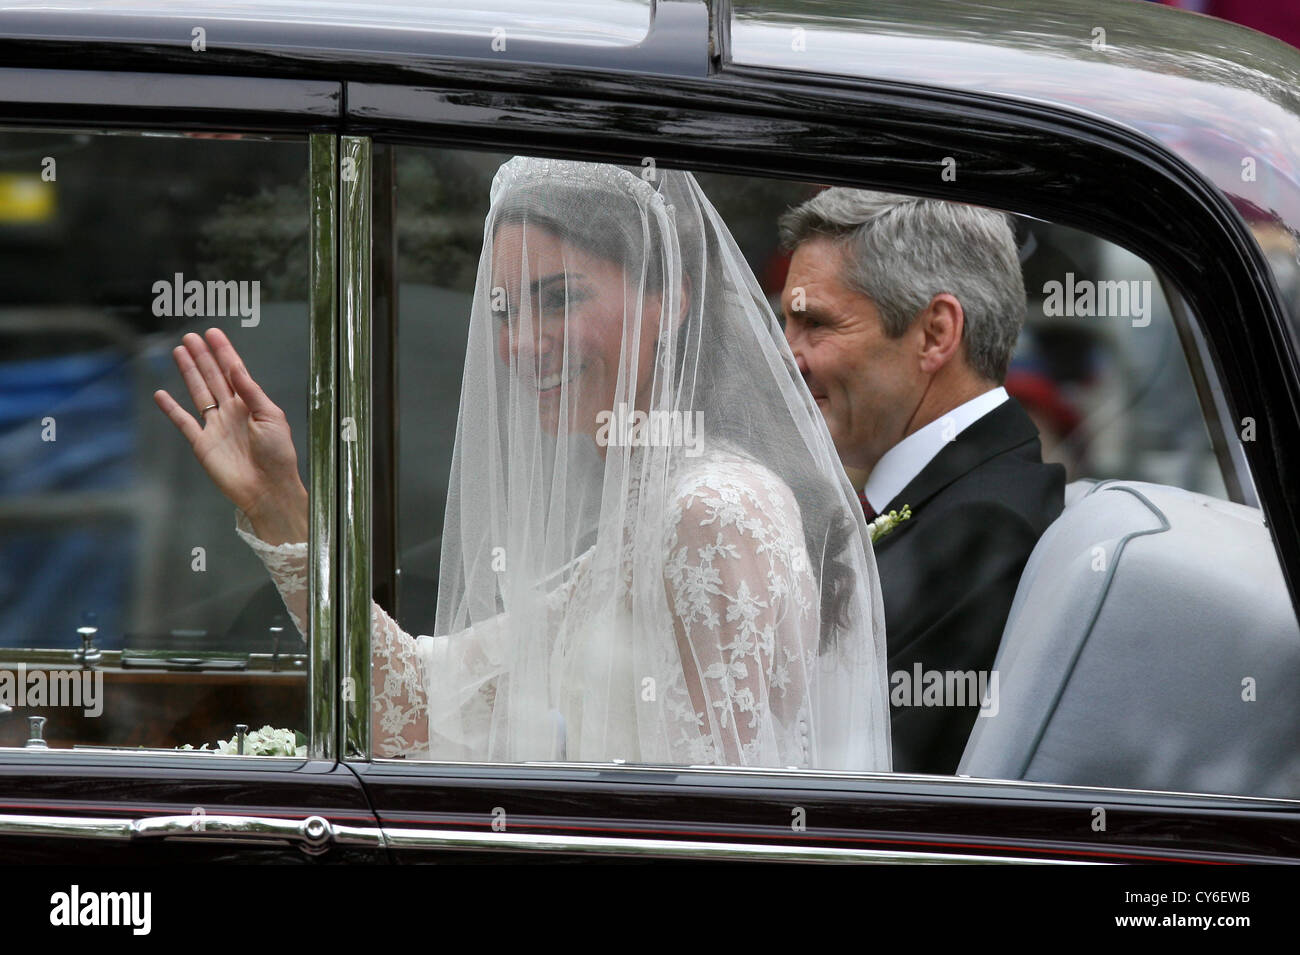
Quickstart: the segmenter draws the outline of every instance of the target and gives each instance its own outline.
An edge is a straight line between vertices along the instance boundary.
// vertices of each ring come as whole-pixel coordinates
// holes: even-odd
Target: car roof
[[[51,24],[58,15],[75,15],[78,19],[103,13],[122,19],[180,20],[198,26],[239,22],[262,25],[268,28],[319,25],[346,27],[361,31],[392,28],[423,33],[459,33],[467,36],[489,34],[494,26],[518,32],[522,36],[578,43],[634,43],[644,38],[650,24],[652,0],[565,0],[563,10],[547,9],[527,0],[477,0],[473,3],[411,0],[205,0],[8,0],[0,4],[0,11],[51,14]]]
[[[99,46],[168,48],[172,51],[191,51],[193,29],[201,27],[209,50],[265,54],[280,74],[300,69],[304,62],[338,70],[374,63],[419,65],[424,59],[449,57],[689,75],[707,75],[709,44],[708,8],[702,0],[567,0],[561,5],[528,0],[181,0],[0,0],[0,39],[92,42]]]
[[[1255,228],[1283,230],[1300,236],[1300,51],[1267,35],[1208,16],[1132,0],[936,0],[733,0],[727,25],[729,61],[735,65],[864,78],[985,94],[1062,107],[1134,129],[1178,154],[1223,191]]]
[[[703,77],[718,67],[767,68],[986,94],[1064,108],[1136,130],[1180,156],[1223,191],[1253,226],[1285,235],[1293,260],[1300,244],[1300,51],[1263,34],[1205,16],[1133,0],[865,0],[621,0],[567,0],[561,5],[530,0],[45,0],[0,0],[0,41],[59,41],[79,55],[116,46],[189,53],[194,27],[203,27],[210,48],[256,54],[267,75],[310,72],[356,79],[371,64],[419,67],[450,58]]]

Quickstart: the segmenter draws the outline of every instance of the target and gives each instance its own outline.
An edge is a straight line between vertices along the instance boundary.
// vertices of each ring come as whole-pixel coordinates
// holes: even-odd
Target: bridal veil
[[[431,741],[473,759],[692,763],[864,770],[890,769],[883,607],[863,515],[769,305],[727,228],[688,172],[516,157],[501,167],[493,181],[473,304],[445,525],[434,645],[424,648]]]

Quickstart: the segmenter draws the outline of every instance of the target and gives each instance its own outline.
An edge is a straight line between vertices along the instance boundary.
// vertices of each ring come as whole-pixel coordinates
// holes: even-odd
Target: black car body
[[[167,130],[307,138],[311,165],[311,348],[308,410],[313,569],[307,757],[263,759],[13,747],[0,750],[0,856],[11,861],[274,861],[337,862],[593,859],[615,857],[887,862],[1161,862],[1300,861],[1300,797],[1209,794],[1035,781],[607,765],[429,764],[370,758],[368,600],[393,597],[392,402],[390,211],[367,200],[389,144],[424,144],[638,163],[645,157],[691,169],[864,186],[988,205],[1082,229],[1127,248],[1157,266],[1198,316],[1229,422],[1251,416],[1267,439],[1223,451],[1235,499],[1263,510],[1293,606],[1300,580],[1300,403],[1299,326],[1241,212],[1252,207],[1296,235],[1300,213],[1300,53],[1245,29],[1120,0],[1088,6],[975,2],[656,2],[616,4],[615,27],[554,27],[521,5],[479,16],[449,13],[429,27],[387,10],[323,4],[317,16],[253,14],[245,4],[0,4],[0,124],[27,129]],[[1247,152],[1260,167],[1252,183],[1236,175]],[[359,424],[360,440],[338,439],[347,418]],[[953,182],[937,175],[946,158],[961,171]],[[497,13],[508,42],[493,49]],[[1089,45],[1103,26],[1107,52]]]

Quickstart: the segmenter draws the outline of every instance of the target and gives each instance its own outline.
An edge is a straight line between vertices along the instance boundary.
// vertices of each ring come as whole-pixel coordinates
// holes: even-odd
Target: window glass
[[[1113,244],[1079,231],[1045,223],[1024,221],[1021,250],[1028,294],[1027,320],[1008,374],[1008,390],[1026,406],[1043,436],[1045,459],[1065,465],[1069,480],[1121,478],[1173,485],[1219,497],[1227,497],[1223,475],[1216,459],[1164,290],[1155,272],[1142,259]]]
[[[810,303],[819,274],[800,255],[817,230],[784,249],[778,224],[787,212],[824,192],[814,184],[699,173],[695,178],[721,217],[781,328],[843,458],[844,401],[884,401],[875,392],[891,387],[893,404],[873,409],[880,421],[898,418],[902,427],[868,469],[846,468],[855,488],[868,498],[885,619],[894,770],[1137,788],[1297,796],[1295,746],[1282,746],[1276,714],[1254,704],[1263,688],[1290,701],[1300,655],[1295,616],[1241,457],[1249,422],[1230,423],[1194,318],[1170,306],[1169,289],[1145,261],[1112,243],[1049,222],[976,210],[1006,224],[995,237],[1002,267],[933,231],[908,245],[887,236],[876,241],[908,251],[885,272],[935,275],[946,253],[976,276],[926,285],[922,303],[957,287],[968,334],[986,341],[999,316],[1023,310],[1024,324],[1003,349],[1002,386],[934,411],[930,437],[896,454],[915,409],[934,399],[927,387],[957,389],[946,379],[918,388],[883,377],[908,374],[900,337],[860,337],[852,347],[894,356],[859,374],[860,352],[825,348],[835,335],[833,306],[794,307],[800,274]],[[396,248],[395,394],[394,526],[375,525],[376,541],[396,552],[396,602],[376,618],[374,755],[429,759],[430,752],[399,742],[402,728],[423,727],[424,708],[492,707],[492,690],[456,684],[451,659],[465,630],[437,629],[438,592],[457,423],[476,389],[464,375],[491,182],[508,156],[401,146],[392,147]],[[1022,302],[999,311],[977,303],[994,268],[1023,285]],[[574,720],[559,703],[551,732],[573,744]],[[469,747],[432,758],[492,759]],[[885,500],[869,501],[872,487],[890,489]],[[544,645],[547,624],[539,618],[534,632]],[[994,228],[985,218],[956,228]],[[936,214],[964,219],[955,205]],[[610,751],[602,761],[637,759]]]
[[[0,297],[0,569],[0,688],[8,713],[0,722],[0,742],[21,747],[34,735],[28,718],[45,717],[42,735],[52,750],[80,746],[214,749],[218,741],[237,739],[236,727],[305,730],[305,646],[259,559],[235,533],[235,510],[206,474],[185,437],[154,401],[155,391],[166,390],[196,422],[202,420],[172,354],[187,335],[220,328],[286,416],[300,467],[306,468],[308,195],[306,142],[222,134],[56,132],[14,129],[0,132],[0,250],[6,278]],[[89,663],[75,656],[88,636],[93,650]]]

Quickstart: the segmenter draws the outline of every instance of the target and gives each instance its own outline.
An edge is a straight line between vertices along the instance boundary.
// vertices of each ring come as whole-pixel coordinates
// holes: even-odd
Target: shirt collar
[[[998,386],[967,401],[906,437],[883,455],[870,474],[863,490],[864,495],[873,508],[878,509],[891,503],[939,453],[947,443],[976,421],[1005,402],[1009,397],[1004,387]]]

